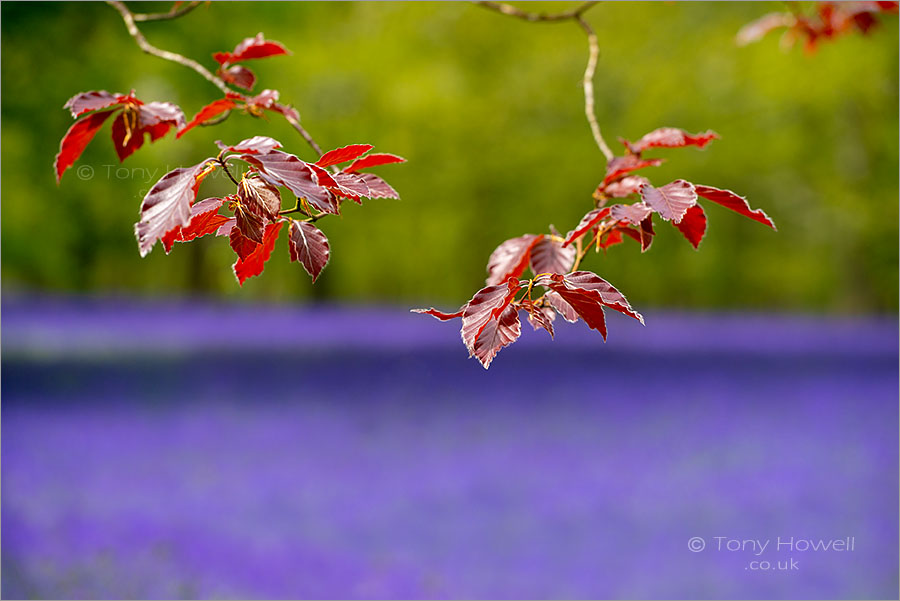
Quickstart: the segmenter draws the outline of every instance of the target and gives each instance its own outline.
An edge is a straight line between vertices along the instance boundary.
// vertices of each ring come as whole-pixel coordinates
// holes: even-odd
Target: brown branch
[[[505,15],[515,17],[530,22],[556,22],[579,18],[583,13],[600,2],[594,1],[584,2],[576,8],[572,10],[559,13],[538,13],[525,11],[506,3],[486,0],[476,0],[474,3],[485,8]]]
[[[530,22],[549,22],[576,21],[588,36],[589,54],[588,61],[582,81],[584,93],[584,100],[585,114],[595,141],[607,161],[611,161],[615,156],[605,141],[596,118],[594,89],[593,82],[599,55],[599,47],[597,35],[583,16],[586,11],[597,4],[596,1],[584,2],[573,10],[557,13],[540,13],[525,11],[509,4],[487,0],[476,0],[475,4],[502,14]]]
[[[579,15],[576,20],[588,36],[589,56],[583,79],[585,113],[594,139],[607,161],[611,161],[615,156],[603,138],[595,113],[595,102],[593,82],[599,54],[599,46],[597,36],[589,24]]]
[[[167,13],[133,13],[133,17],[136,22],[142,22],[168,20],[176,19],[187,14],[203,3],[202,0],[195,0],[178,9],[174,7]]]
[[[218,88],[226,95],[231,91],[222,79],[213,74],[199,63],[180,54],[160,49],[150,44],[138,28],[135,22],[138,15],[133,14],[124,3],[118,0],[107,0],[107,3],[117,10],[120,14],[130,35],[134,38],[141,50],[159,58],[180,64],[193,70]],[[323,154],[321,148],[296,119],[287,115],[282,115],[320,157]],[[190,11],[183,9],[177,14],[167,18],[175,18]],[[152,15],[143,15],[144,20],[160,20],[163,18],[153,19],[145,18]]]

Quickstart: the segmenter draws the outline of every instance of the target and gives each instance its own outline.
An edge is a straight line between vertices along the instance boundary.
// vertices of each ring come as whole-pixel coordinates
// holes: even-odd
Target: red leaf
[[[696,204],[697,198],[697,192],[692,184],[683,180],[677,180],[658,188],[646,183],[641,188],[641,196],[642,200],[665,219],[676,223],[680,222],[687,210]]]
[[[741,28],[737,34],[735,42],[739,46],[743,46],[758,40],[774,29],[793,26],[796,21],[795,17],[789,13],[771,13],[765,15]]]
[[[115,150],[120,160],[123,161],[129,156],[139,149],[144,144],[144,132],[140,128],[134,127],[130,128],[126,121],[127,115],[130,113],[122,112],[114,119],[112,126],[112,138]]]
[[[360,204],[363,197],[370,197],[371,192],[366,182],[360,175],[353,173],[335,173],[333,179],[338,185],[330,190],[338,196],[348,198]]]
[[[510,278],[518,278],[524,271],[529,263],[531,249],[544,238],[543,234],[539,235],[526,235],[507,240],[499,245],[491,254],[487,267],[488,276],[486,280],[487,285],[496,285],[505,282]]]
[[[191,218],[191,205],[196,198],[198,184],[196,177],[205,167],[206,163],[215,159],[208,159],[192,167],[175,169],[164,176],[153,186],[144,198],[141,208],[141,220],[134,226],[141,256],[146,256],[150,251],[154,243],[176,227],[189,225]]]
[[[240,231],[243,236],[257,243],[262,243],[265,224],[263,218],[252,212],[249,208],[242,204],[236,202],[234,216],[236,220],[235,229]]]
[[[617,204],[610,207],[610,216],[617,221],[625,221],[634,225],[638,225],[648,217],[652,211],[648,205],[641,201],[628,205]]]
[[[595,227],[599,222],[609,216],[610,212],[610,208],[604,207],[605,208],[595,209],[587,213],[582,219],[573,231],[568,234],[563,244],[564,248],[576,239]]]
[[[425,309],[412,309],[411,312],[430,315],[442,321],[446,321],[463,316],[464,307],[453,313],[445,313],[433,308]]]
[[[189,224],[184,227],[177,227],[165,234],[161,239],[166,253],[170,252],[175,242],[187,242],[217,231],[230,218],[217,213],[223,202],[222,198],[208,198],[191,205],[191,218]]]
[[[624,240],[622,236],[622,232],[631,232],[632,230],[627,227],[616,227],[606,232],[597,243],[600,248],[604,249],[604,251],[610,247],[623,242]],[[638,242],[640,242],[639,237],[638,238]]]
[[[535,244],[531,250],[530,257],[530,264],[531,270],[535,275],[545,273],[566,273],[572,268],[577,250],[573,247],[564,247],[562,242],[549,238],[545,238]]]
[[[309,165],[293,155],[278,150],[274,150],[265,154],[256,155],[250,154],[241,155],[241,159],[254,165],[267,175],[275,184],[286,187],[290,190],[299,198],[304,198],[317,210],[332,214],[338,214],[338,207],[331,193],[313,180],[313,172]]]
[[[729,190],[724,190],[708,186],[699,185],[694,187],[697,194],[706,199],[719,204],[753,220],[768,226],[775,230],[777,229],[773,221],[760,209],[752,210],[747,202],[746,198],[740,196]]]
[[[681,221],[674,225],[685,237],[692,245],[696,250],[700,243],[704,236],[707,228],[707,218],[701,206],[697,204],[688,209]]]
[[[240,62],[245,60],[263,58],[271,56],[291,54],[288,50],[278,42],[265,40],[261,32],[254,37],[248,37],[241,41],[235,48],[233,52],[218,52],[213,54],[214,59],[223,66],[232,63]]]
[[[220,114],[233,109],[237,106],[235,102],[227,97],[223,99],[219,99],[207,105],[200,110],[191,121],[184,126],[181,130],[176,133],[176,138],[180,138],[188,131]]]
[[[604,187],[601,186],[600,192],[611,198],[623,198],[639,192],[642,184],[649,183],[646,177],[638,176],[627,176],[619,180],[614,182]]]
[[[639,231],[640,237],[641,251],[644,252],[648,250],[652,243],[653,237],[655,234],[652,223],[652,215],[648,215],[640,224]]]
[[[325,168],[333,165],[352,160],[371,150],[374,146],[367,144],[354,144],[326,152],[316,163],[320,167]]]
[[[254,253],[261,244],[245,236],[242,232],[239,227],[233,227],[230,232],[229,236],[230,240],[230,245],[239,257],[239,260],[246,260]]]
[[[221,150],[242,153],[261,154],[265,154],[282,147],[281,143],[271,137],[261,136],[253,136],[255,137],[243,140],[232,146],[226,146],[220,141],[215,141]]]
[[[92,91],[78,94],[69,99],[62,108],[70,110],[73,118],[77,118],[89,112],[111,107],[122,103],[123,96],[116,94],[111,94],[103,90],[99,91]]]
[[[330,257],[330,248],[325,234],[311,223],[304,221],[291,220],[290,237],[290,251],[291,261],[299,261],[311,276],[313,284],[326,265]]]
[[[374,153],[354,160],[351,164],[342,170],[346,172],[354,172],[366,168],[387,164],[407,162],[406,159],[393,154],[381,153]]]
[[[165,131],[168,131],[169,127],[174,126],[180,129],[185,126],[185,118],[181,109],[173,103],[167,102],[150,102],[152,103],[143,104],[138,107],[140,129],[148,129],[160,124],[167,124]],[[155,136],[153,140],[162,136]]]
[[[563,275],[557,274],[547,275],[536,279],[535,283],[549,288],[553,291],[558,293],[591,328],[599,331],[605,340],[607,333],[603,309],[604,305],[636,319],[643,324],[643,318],[631,308],[624,296],[610,284],[592,272],[579,271],[571,274]]]
[[[106,120],[112,115],[114,111],[95,113],[76,122],[71,126],[61,141],[60,150],[55,159],[55,168],[58,184],[63,174],[80,156],[86,147]]]
[[[245,90],[250,91],[256,83],[256,75],[249,69],[241,65],[234,65],[225,69],[220,68],[217,73],[223,80]]]
[[[554,338],[554,331],[553,324],[556,314],[552,308],[547,306],[537,306],[533,301],[526,299],[522,299],[519,304],[520,309],[528,312],[528,320],[534,329],[543,328],[550,334],[551,338]]]
[[[246,279],[258,275],[263,271],[265,262],[269,259],[280,232],[280,230],[284,222],[278,222],[267,225],[262,243],[257,245],[255,249],[245,258],[239,257],[232,267],[241,287]]]
[[[390,185],[377,175],[365,173],[366,174],[359,174],[359,176],[369,189],[369,198],[386,198],[399,199],[399,194]]]
[[[642,168],[660,166],[664,161],[661,159],[643,159],[635,155],[627,155],[623,157],[617,157],[611,160],[607,165],[606,175],[603,182],[603,186],[607,186],[622,176],[626,174]]]
[[[281,209],[281,197],[278,188],[270,185],[258,177],[245,177],[239,182],[237,195],[241,203],[252,213],[262,218],[266,218],[272,221],[276,220]]]
[[[710,130],[697,134],[692,135],[680,129],[668,127],[664,127],[655,130],[645,135],[635,143],[624,142],[632,153],[639,154],[647,149],[656,147],[673,148],[691,146],[704,147],[711,141],[720,137]]]
[[[544,298],[555,311],[559,313],[565,320],[571,323],[574,323],[578,321],[578,315],[574,308],[560,296],[557,292],[550,290],[544,294]]]
[[[511,278],[503,284],[488,286],[476,293],[463,309],[461,336],[471,356],[475,356],[487,370],[493,358],[499,350],[517,339],[521,332],[521,328],[517,312],[510,304],[521,287],[517,279]]]

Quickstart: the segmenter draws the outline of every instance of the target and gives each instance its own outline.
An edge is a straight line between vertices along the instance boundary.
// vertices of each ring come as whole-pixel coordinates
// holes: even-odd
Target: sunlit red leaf
[[[187,242],[217,231],[230,218],[217,213],[223,203],[223,198],[208,198],[195,203],[191,207],[191,219],[187,226],[174,228],[165,234],[161,239],[166,253],[170,252],[175,242]]]
[[[646,177],[638,176],[627,176],[619,180],[611,183],[605,187],[601,186],[600,192],[611,198],[623,198],[633,194],[639,193],[641,185],[649,182]]]
[[[412,309],[411,312],[430,315],[442,321],[446,321],[457,318],[462,317],[464,309],[464,307],[453,313],[448,313],[442,312],[433,308],[425,309]]]
[[[250,91],[256,83],[256,75],[249,69],[241,65],[233,65],[225,69],[220,68],[217,73],[223,80],[245,90]]]
[[[520,309],[528,312],[528,320],[534,330],[541,328],[547,331],[553,339],[554,336],[553,320],[554,322],[556,314],[552,308],[545,306],[539,306],[534,302],[528,299],[522,299],[519,304]]]
[[[231,99],[230,98],[219,99],[207,105],[200,110],[191,121],[186,124],[181,130],[176,133],[176,138],[182,137],[186,132],[203,123],[229,110],[236,108],[236,103]]]
[[[599,331],[605,340],[607,332],[603,307],[605,306],[629,316],[643,323],[643,318],[633,310],[623,295],[610,284],[592,272],[580,271],[566,275],[554,274],[539,277],[534,281],[538,285],[544,286],[559,294],[590,327]]]
[[[695,188],[697,194],[706,199],[721,205],[753,220],[768,226],[775,230],[777,229],[773,221],[760,209],[752,210],[747,202],[746,198],[740,196],[729,190],[720,189],[709,186],[697,185]]]
[[[562,242],[551,238],[545,238],[534,245],[530,253],[530,264],[531,270],[534,274],[551,273],[566,273],[572,268],[576,254],[576,248],[571,246],[564,247]]]
[[[487,369],[499,350],[517,339],[521,332],[521,327],[516,309],[510,305],[520,287],[519,281],[511,277],[507,282],[486,287],[476,293],[463,309],[461,333],[462,340],[470,352],[470,356],[475,356],[483,365]]]
[[[73,117],[77,118],[87,113],[94,111],[111,107],[122,103],[123,97],[118,94],[112,94],[103,90],[98,91],[92,91],[78,94],[69,99],[62,108],[69,109]]]
[[[650,248],[655,233],[653,228],[652,219],[652,215],[648,215],[640,224],[638,230],[640,237],[641,251],[644,252]]]
[[[707,224],[707,218],[701,206],[698,204],[689,208],[680,222],[674,225],[685,237],[692,245],[696,249],[697,249],[706,232]]]
[[[711,141],[719,137],[716,133],[709,130],[698,134],[690,134],[681,129],[669,127],[664,127],[655,130],[645,135],[636,142],[632,143],[625,141],[626,145],[632,153],[639,154],[647,149],[659,147],[664,148],[673,148],[691,146],[703,148]]]
[[[373,153],[355,160],[349,165],[342,170],[346,172],[354,172],[366,168],[387,164],[406,162],[406,159],[393,154],[381,153]]]
[[[236,226],[231,229],[229,236],[230,245],[238,256],[239,260],[245,260],[253,254],[261,244],[251,239],[244,235],[239,227]]]
[[[643,168],[659,166],[664,162],[663,159],[643,159],[636,155],[625,155],[627,156],[613,158],[607,165],[606,174],[603,183],[604,186],[609,186],[612,182],[629,173]]]
[[[239,182],[237,194],[242,204],[252,213],[262,218],[266,218],[272,221],[277,219],[281,206],[281,198],[279,190],[258,177],[246,177]]]
[[[243,140],[234,145],[229,146],[224,144],[220,141],[215,141],[221,150],[242,153],[261,154],[265,154],[274,150],[282,147],[281,143],[271,137],[261,136],[256,136]]]
[[[233,266],[233,270],[241,286],[248,278],[258,275],[263,271],[265,262],[269,259],[280,232],[283,222],[271,223],[266,227],[262,243],[257,245],[255,249],[249,254],[245,258],[239,257]]]
[[[500,284],[504,282],[511,277],[518,278],[524,271],[529,263],[531,249],[544,238],[543,234],[539,235],[528,234],[504,241],[493,251],[489,259],[487,267],[488,276],[485,283],[490,286]]]
[[[166,174],[148,192],[141,205],[141,220],[134,226],[141,256],[146,256],[152,248],[153,244],[171,230],[188,225],[191,219],[191,205],[196,198],[198,184],[195,177],[204,169],[207,162],[214,159],[207,159],[192,167],[178,168]]]
[[[241,158],[257,167],[268,176],[273,183],[286,187],[290,190],[299,198],[304,198],[317,210],[333,214],[338,214],[338,207],[333,197],[329,191],[314,181],[310,166],[295,156],[278,150],[274,150],[265,154],[243,154]]]
[[[233,52],[218,52],[213,54],[214,59],[222,65],[240,62],[245,60],[263,58],[272,56],[290,54],[288,50],[278,42],[265,40],[261,32],[254,37],[248,37],[241,41],[235,48]]]
[[[55,168],[58,184],[64,172],[80,157],[87,145],[92,139],[103,124],[114,112],[106,111],[92,114],[74,123],[67,132],[60,143],[60,150],[55,159]]]
[[[311,276],[313,284],[326,265],[330,257],[330,249],[328,241],[324,233],[311,223],[304,221],[291,220],[290,235],[290,242],[289,246],[291,261],[299,261]]]
[[[129,156],[139,149],[144,144],[144,138],[143,131],[139,128],[130,126],[126,123],[127,113],[122,112],[118,114],[113,122],[111,130],[114,148],[120,160],[123,161]]]
[[[333,179],[337,184],[337,188],[332,188],[331,191],[338,196],[348,198],[356,202],[361,204],[361,198],[370,197],[370,191],[368,185],[361,175],[353,173],[341,173],[334,174]]]
[[[593,228],[604,219],[608,217],[610,213],[610,208],[606,207],[595,209],[587,213],[582,219],[573,231],[569,232],[563,244],[564,247],[570,245],[574,240],[583,235]]]
[[[610,206],[610,217],[617,221],[625,221],[635,225],[639,224],[650,215],[652,211],[650,207],[642,201],[627,205],[618,204]]]
[[[371,150],[374,146],[367,144],[354,144],[326,152],[316,163],[320,167],[325,168],[337,164],[353,160]]]
[[[622,231],[632,231],[627,227],[616,227],[605,232],[600,238],[597,243],[598,247],[603,249],[604,251],[610,247],[623,242]],[[638,243],[640,240],[638,236]]]
[[[264,219],[252,211],[245,205],[241,203],[235,203],[234,208],[234,216],[236,220],[235,229],[240,231],[243,236],[257,243],[261,243],[263,238],[265,223]]]
[[[548,304],[567,321],[571,323],[577,322],[579,318],[577,313],[571,305],[567,302],[556,292],[552,290],[548,290],[543,297]]]
[[[359,174],[360,179],[365,183],[369,191],[369,198],[384,198],[399,199],[399,193],[377,175],[367,173]]]
[[[664,219],[677,223],[681,220],[688,209],[696,204],[698,194],[695,190],[694,185],[683,180],[676,180],[663,186],[656,188],[649,184],[642,185],[640,198]]]

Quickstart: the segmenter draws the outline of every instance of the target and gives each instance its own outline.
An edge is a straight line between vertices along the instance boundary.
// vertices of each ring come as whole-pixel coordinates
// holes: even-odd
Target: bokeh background
[[[608,345],[582,325],[558,326],[556,341],[529,331],[486,372],[466,356],[454,327],[405,312],[411,306],[457,307],[483,285],[486,259],[501,240],[554,226],[566,232],[588,209],[605,167],[584,119],[581,80],[587,55],[585,36],[574,23],[528,24],[463,2],[209,3],[178,20],[140,25],[150,42],[215,66],[210,55],[261,31],[294,53],[251,63],[261,88],[277,88],[324,148],[365,141],[410,161],[378,169],[403,199],[367,201],[321,223],[332,244],[332,260],[314,287],[280,240],[264,274],[237,286],[227,240],[209,237],[140,259],[132,231],[143,193],[168,169],[196,163],[223,141],[268,134],[308,161],[312,153],[286,122],[233,114],[225,123],[147,145],[120,166],[105,127],[57,187],[51,163],[71,119],[61,105],[76,92],[100,89],[178,103],[189,117],[220,93],[189,69],[140,53],[115,11],[101,3],[22,3],[0,5],[2,80],[2,595],[38,598],[372,598],[891,598],[898,590],[897,322],[898,296],[898,29],[893,15],[867,37],[852,33],[810,54],[780,50],[777,33],[742,49],[733,44],[739,27],[784,3],[604,3],[587,13],[602,47],[596,78],[598,121],[612,146],[664,125],[722,135],[706,149],[659,150],[668,163],[646,173],[657,184],[679,178],[737,191],[776,220],[778,233],[706,202],[710,230],[697,253],[675,230],[660,223],[652,249],[642,255],[629,241],[584,263],[617,286],[647,318],[647,327],[611,317]],[[715,551],[714,537],[856,539],[854,552],[768,553],[758,559],[800,561],[799,571],[749,571],[752,553]],[[561,10],[575,3],[528,3],[528,10]],[[692,536],[706,538],[704,552],[687,550]],[[216,179],[204,183],[204,193],[227,192]],[[167,10],[168,3],[143,3],[141,11]]]

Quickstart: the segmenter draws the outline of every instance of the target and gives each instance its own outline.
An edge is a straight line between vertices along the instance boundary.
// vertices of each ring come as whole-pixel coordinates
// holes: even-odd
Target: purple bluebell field
[[[455,329],[398,308],[297,308],[158,301],[12,298],[2,308],[2,596],[8,598],[552,598],[843,599],[896,598],[898,587],[898,325],[892,319],[646,312],[648,327],[612,314],[608,344],[582,324],[558,327],[556,342],[527,328],[518,344],[502,351],[488,373],[468,358]]]

